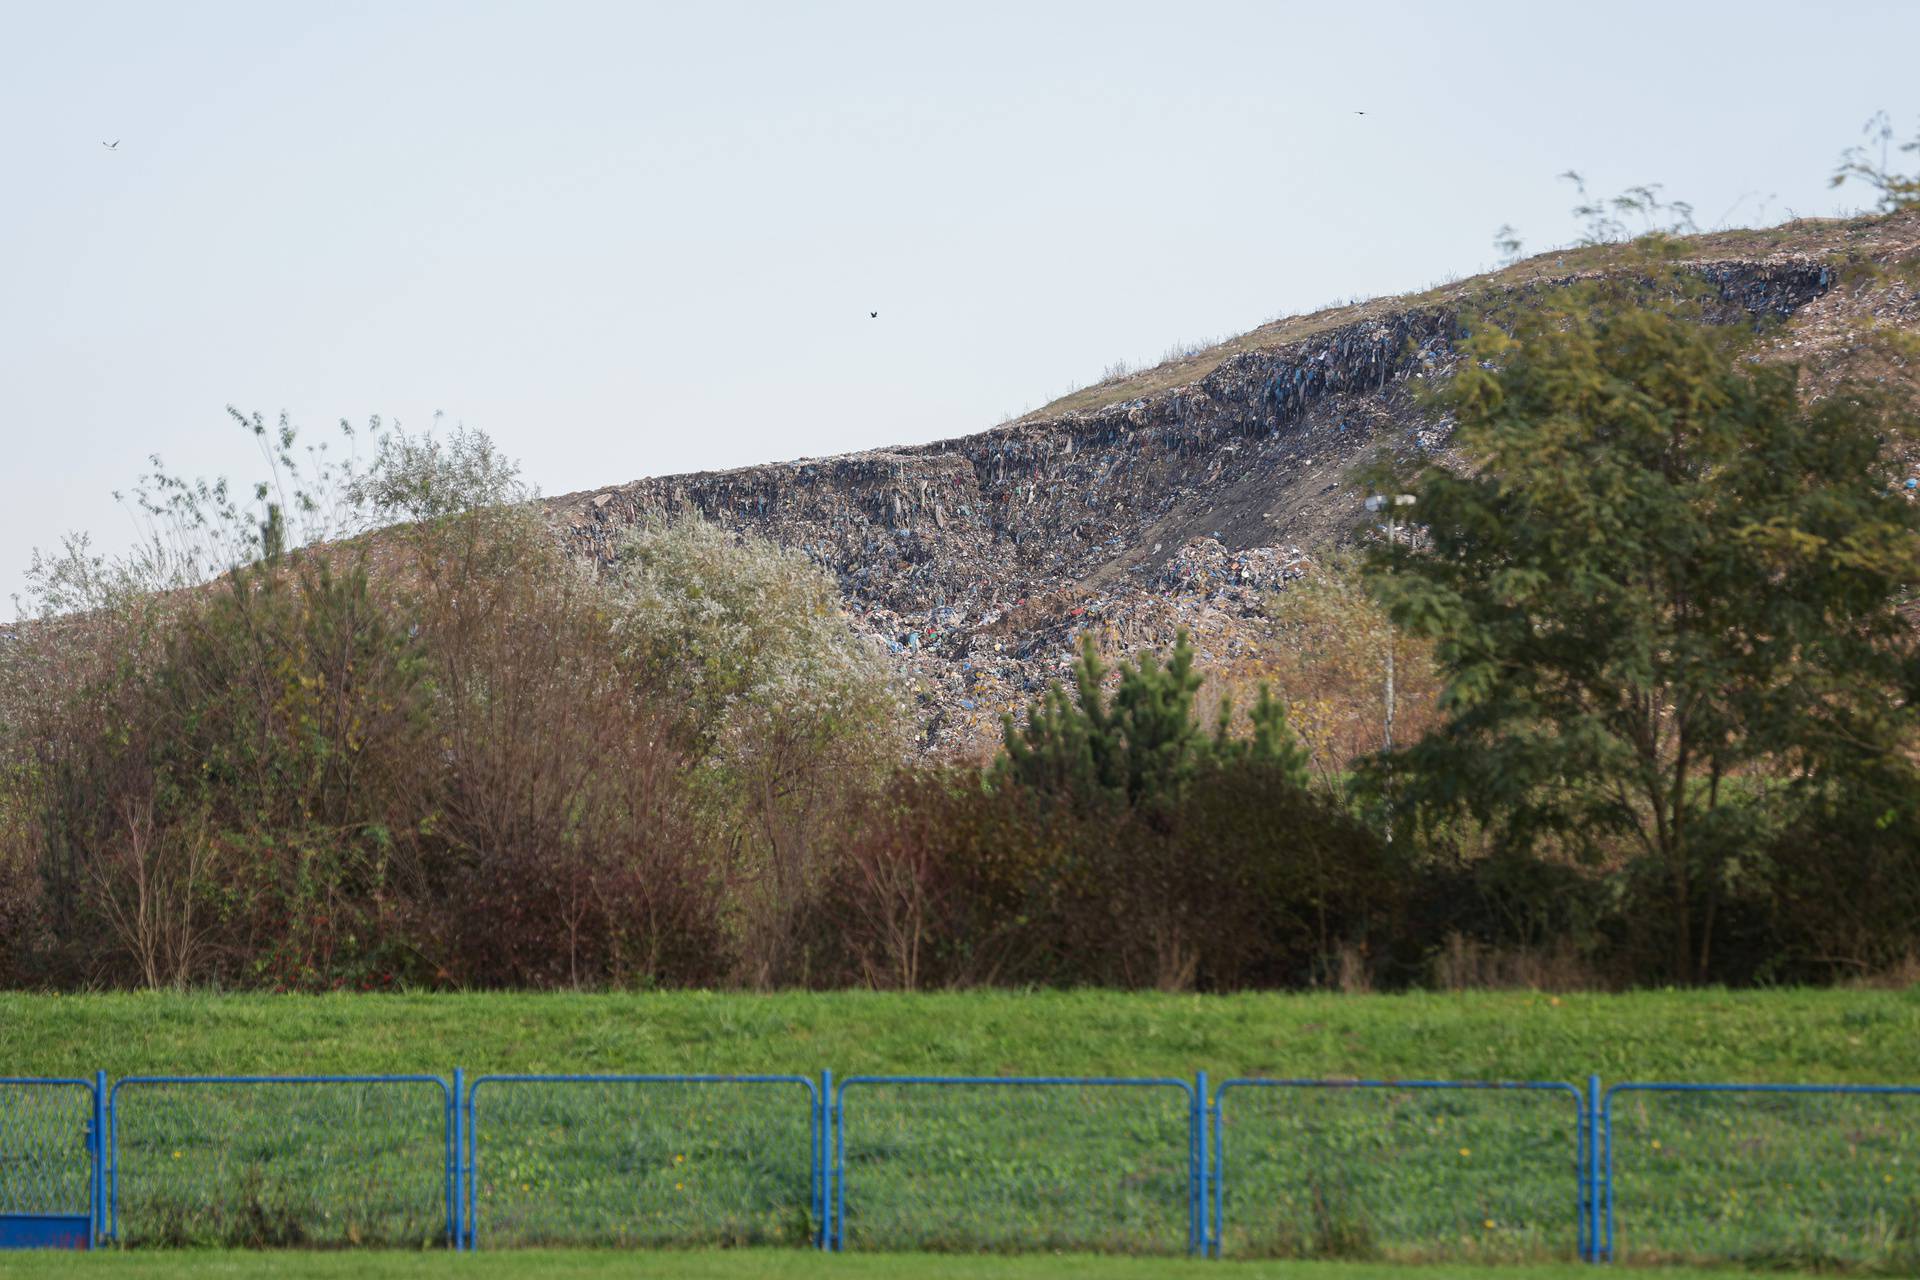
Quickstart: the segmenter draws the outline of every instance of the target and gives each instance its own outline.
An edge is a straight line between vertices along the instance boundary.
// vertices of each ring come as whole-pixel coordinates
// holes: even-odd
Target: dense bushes
[[[0,639],[0,984],[41,986],[430,987],[1103,985],[1179,989],[1833,980],[1912,968],[1920,948],[1920,807],[1908,757],[1885,747],[1903,731],[1903,636],[1870,590],[1857,603],[1873,624],[1871,680],[1822,684],[1820,713],[1849,732],[1686,783],[1688,811],[1715,814],[1710,858],[1654,857],[1633,843],[1630,809],[1597,824],[1516,823],[1498,791],[1461,792],[1512,744],[1461,687],[1462,630],[1402,638],[1428,736],[1399,758],[1352,761],[1379,708],[1366,671],[1387,638],[1379,606],[1349,580],[1329,577],[1287,614],[1281,642],[1305,654],[1344,654],[1338,680],[1307,681],[1313,662],[1255,655],[1208,704],[1187,645],[1110,670],[1092,650],[1016,724],[992,766],[907,765],[900,700],[883,661],[842,619],[831,578],[799,554],[694,521],[638,529],[609,567],[569,563],[484,437],[386,437],[371,469],[342,483],[342,538],[288,526],[277,501],[244,518],[217,496],[210,516],[237,567],[196,586],[155,571],[205,563],[191,539],[115,565],[71,554],[42,566],[58,609]],[[1546,800],[1605,804],[1592,778],[1534,773]],[[1311,699],[1304,746],[1264,675]],[[193,486],[163,487],[177,540],[199,514]],[[1505,602],[1550,583],[1507,580]],[[1403,625],[1431,628],[1389,591]],[[1500,623],[1502,600],[1473,600]],[[324,510],[307,494],[286,510]]]
[[[528,985],[725,981],[733,964],[722,876],[702,838],[696,794],[684,782],[690,751],[666,672],[631,655],[616,630],[608,591],[567,562],[482,439],[460,435],[447,444],[390,436],[373,471],[352,481],[373,516],[403,520],[376,539],[287,552],[277,536],[237,540],[257,556],[210,586],[155,595],[140,578],[85,599],[88,609],[28,627],[7,646],[0,748],[0,911],[7,925],[0,978],[12,982],[382,987],[394,983]],[[63,582],[117,581],[70,563]]]
[[[1088,811],[1018,786],[988,787],[969,769],[905,773],[861,810],[821,902],[823,975],[832,981],[906,989],[954,984],[1092,984],[1169,989],[1318,985],[1336,976],[1342,954],[1365,955],[1371,931],[1391,921],[1396,896],[1383,845],[1352,818],[1291,782],[1283,769],[1267,762],[1241,760],[1204,768],[1178,799],[1155,811]]]
[[[903,720],[884,662],[843,621],[830,578],[800,556],[696,522],[638,529],[607,573],[569,564],[482,439],[445,442],[390,437],[352,495],[388,526],[378,535],[294,551],[271,506],[244,563],[204,588],[103,593],[89,609],[30,626],[7,650],[4,841],[5,980],[11,983],[327,987],[715,984],[889,986],[1032,983],[1215,988],[1328,981],[1342,955],[1362,955],[1395,895],[1384,847],[1361,823],[1304,788],[1304,763],[1279,702],[1264,690],[1244,716],[1199,723],[1190,650],[1120,669],[1110,707],[1098,656],[1083,654],[1078,697],[1055,692],[998,768],[904,768]]]

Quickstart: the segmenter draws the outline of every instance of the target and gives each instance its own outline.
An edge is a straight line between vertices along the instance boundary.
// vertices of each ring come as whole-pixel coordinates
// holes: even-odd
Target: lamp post
[[[1395,703],[1394,633],[1389,619],[1385,672],[1385,694],[1383,750],[1389,753],[1393,750],[1393,730]],[[1376,513],[1385,512],[1385,527],[1391,548],[1395,541],[1395,528],[1394,517],[1396,508],[1412,506],[1417,499],[1411,494],[1398,494],[1390,497],[1386,495],[1370,495],[1365,502],[1366,510]]]

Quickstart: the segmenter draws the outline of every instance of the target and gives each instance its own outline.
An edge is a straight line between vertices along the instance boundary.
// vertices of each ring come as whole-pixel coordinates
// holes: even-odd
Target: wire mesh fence
[[[1584,1252],[1584,1097],[1572,1084],[1242,1079],[1224,1082],[1217,1096],[1215,1226],[1218,1253],[1238,1257],[1507,1260],[1572,1259]]]
[[[110,1234],[123,1245],[426,1247],[451,1243],[455,1234],[453,1105],[447,1084],[436,1076],[385,1077],[136,1077],[118,1081],[111,1094],[113,1141]]]
[[[1006,1250],[1064,1249],[1170,1254],[1195,1248],[1199,1123],[1191,1084],[1175,1079],[919,1078],[852,1077],[839,1093],[835,1170],[836,1246],[896,1250]]]
[[[1735,1261],[1750,1265],[1810,1270],[1843,1268],[1909,1276],[1920,1274],[1920,1087],[1862,1086],[1622,1084],[1608,1090],[1602,1118],[1610,1170],[1606,1243],[1613,1258],[1635,1262]]]
[[[810,1245],[824,1236],[824,1119],[815,1082],[801,1076],[482,1076],[468,1093],[470,1239],[475,1246],[596,1245],[703,1246]]]
[[[119,1081],[0,1079],[0,1245],[104,1238],[124,1245],[339,1246],[819,1246],[869,1249],[1050,1250],[1485,1261],[1615,1257],[1632,1263],[1703,1262],[1900,1275],[1920,1275],[1920,1087],[1623,1083],[1609,1091],[1548,1082],[1230,1080],[1209,1096],[1206,1078],[876,1077],[736,1076],[492,1076],[465,1088],[438,1077],[135,1077]]]
[[[82,1079],[0,1079],[0,1215],[90,1215],[96,1173],[91,1139],[95,1107],[94,1085]]]

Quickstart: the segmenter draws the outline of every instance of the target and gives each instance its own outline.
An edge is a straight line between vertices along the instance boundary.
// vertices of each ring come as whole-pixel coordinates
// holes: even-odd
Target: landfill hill
[[[929,444],[639,481],[545,500],[544,511],[573,553],[604,562],[630,524],[687,512],[800,549],[838,576],[852,624],[894,655],[919,709],[922,750],[939,755],[977,755],[997,739],[1000,713],[1018,710],[1066,670],[1084,632],[1112,655],[1170,645],[1181,626],[1192,632],[1201,666],[1220,666],[1276,640],[1264,603],[1329,547],[1370,535],[1351,468],[1383,448],[1401,457],[1446,454],[1451,425],[1430,418],[1416,393],[1454,364],[1462,307],[1502,291],[1517,297],[1623,267],[1622,246],[1598,246],[1541,255],[1501,271],[1428,291],[1281,320],[1180,360],[1095,385],[991,431]],[[1861,336],[1877,324],[1920,331],[1920,211],[1882,217],[1796,221],[1774,229],[1704,235],[1681,242],[1681,262],[1717,291],[1719,319],[1779,318],[1767,341],[1778,358],[1800,360],[1815,391],[1843,374],[1904,380],[1920,396],[1920,371],[1895,361],[1867,369]]]

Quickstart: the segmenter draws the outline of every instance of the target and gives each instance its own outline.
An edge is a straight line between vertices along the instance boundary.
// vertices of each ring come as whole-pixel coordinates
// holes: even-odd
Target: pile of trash
[[[1308,557],[1297,547],[1253,547],[1231,552],[1213,537],[1192,538],[1170,558],[1157,576],[1156,585],[1169,592],[1207,592],[1215,588],[1233,586],[1277,590],[1305,573],[1309,565]]]
[[[967,754],[991,747],[1003,713],[1017,713],[1071,666],[1081,637],[1091,634],[1112,657],[1171,645],[1179,628],[1189,630],[1204,665],[1227,663],[1270,638],[1263,602],[1307,571],[1310,553],[1366,534],[1365,494],[1347,478],[1359,462],[1383,449],[1405,459],[1445,454],[1452,426],[1429,415],[1419,389],[1457,363],[1465,322],[1448,305],[1391,308],[1369,303],[1343,322],[1296,341],[1227,355],[1194,381],[1153,394],[922,446],[655,479],[548,500],[546,514],[572,553],[605,563],[631,524],[688,513],[804,551],[839,581],[851,625],[890,655],[920,710],[927,752]],[[1830,269],[1804,256],[1771,262],[1701,264],[1737,313],[1792,314],[1822,300],[1835,285]]]
[[[1107,660],[1170,649],[1180,631],[1187,631],[1201,667],[1222,667],[1255,652],[1275,635],[1267,610],[1270,593],[1302,575],[1309,565],[1295,549],[1255,548],[1231,556],[1210,538],[1197,554],[1263,565],[1285,564],[1285,572],[1260,570],[1243,582],[1195,583],[1185,588],[1128,583],[1103,593],[1011,602],[1011,608],[974,613],[952,608],[909,614],[850,602],[849,623],[889,653],[921,718],[923,750],[949,756],[982,757],[999,743],[1003,715],[1019,718],[1051,683],[1068,683],[1084,637],[1091,637]]]

